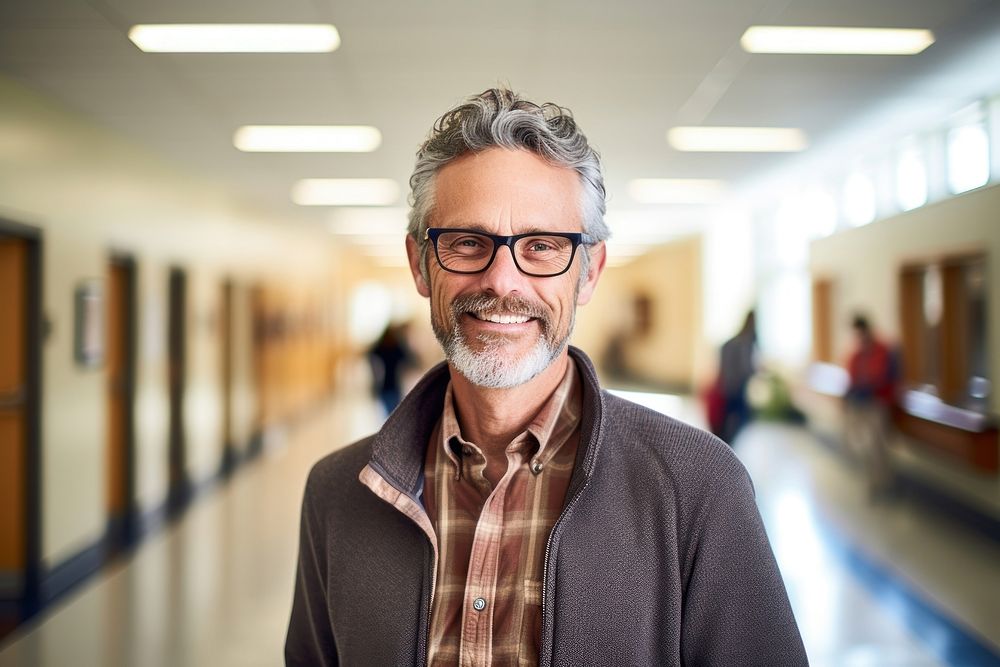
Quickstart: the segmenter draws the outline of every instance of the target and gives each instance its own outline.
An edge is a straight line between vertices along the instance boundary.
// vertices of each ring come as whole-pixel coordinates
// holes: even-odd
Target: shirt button
[[[481,597],[474,599],[473,608],[477,611],[482,611],[486,608],[487,604],[486,600]]]
[[[531,462],[530,468],[533,474],[537,475],[541,473],[544,467],[542,463],[536,459]]]

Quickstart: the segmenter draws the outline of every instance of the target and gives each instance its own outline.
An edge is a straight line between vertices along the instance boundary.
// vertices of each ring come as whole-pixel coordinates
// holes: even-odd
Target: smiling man
[[[713,436],[601,391],[590,359],[568,344],[578,306],[590,301],[605,265],[604,185],[599,160],[567,110],[553,105],[535,105],[506,90],[488,90],[442,116],[420,150],[411,180],[411,216],[406,246],[417,291],[429,299],[434,330],[448,361],[429,371],[376,434],[322,459],[310,473],[303,504],[298,572],[285,656],[289,665],[806,665],[803,646],[743,468],[727,446]]]

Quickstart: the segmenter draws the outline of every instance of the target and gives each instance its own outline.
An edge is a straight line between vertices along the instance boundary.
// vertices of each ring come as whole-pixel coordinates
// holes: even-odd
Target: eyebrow
[[[510,235],[515,236],[523,234],[537,234],[560,233],[566,233],[561,230],[547,230],[537,226],[531,226]],[[454,229],[466,229],[478,231],[487,234],[496,234],[494,232],[481,223],[461,223]]]

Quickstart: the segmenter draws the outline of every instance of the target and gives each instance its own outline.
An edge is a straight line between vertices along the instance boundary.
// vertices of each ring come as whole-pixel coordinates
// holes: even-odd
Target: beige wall
[[[990,352],[993,389],[991,410],[1000,414],[1000,393],[997,388],[1000,377],[1000,282],[995,277],[997,259],[1000,255],[1000,186],[993,186],[958,196],[888,219],[817,241],[812,244],[810,267],[813,276],[830,279],[833,284],[834,351],[837,359],[846,359],[851,343],[848,321],[852,313],[860,309],[871,315],[877,328],[892,339],[899,339],[899,270],[904,264],[917,260],[931,260],[969,251],[987,253],[988,260],[990,300],[988,342]],[[1000,478],[972,472],[939,456],[925,453],[921,448],[895,448],[892,453],[896,464],[931,483],[945,489],[990,515],[1000,518]],[[820,422],[836,426],[835,418],[840,416],[839,406],[830,401],[818,400]]]
[[[695,383],[696,361],[702,335],[701,238],[692,237],[665,244],[623,266],[607,269],[590,304],[580,308],[573,343],[584,349],[599,366],[608,340],[622,327],[628,327],[632,318],[631,304],[635,294],[643,294],[649,297],[651,304],[651,327],[647,334],[632,341],[625,352],[628,368],[637,379],[650,384],[669,387],[690,387]]]
[[[899,337],[899,271],[904,264],[919,260],[932,260],[968,251],[984,251],[988,254],[990,294],[989,337],[992,379],[995,387],[1000,376],[1000,285],[996,278],[996,262],[1000,254],[1000,186],[993,186],[951,198],[900,215],[816,241],[811,246],[810,271],[815,278],[829,278],[833,284],[834,358],[845,359],[850,347],[849,317],[858,310],[869,313],[877,329],[896,341]],[[1000,392],[993,390],[992,411],[1000,413]]]
[[[219,284],[228,275],[244,286],[263,279],[323,285],[330,283],[331,249],[326,232],[281,227],[287,221],[254,213],[252,203],[233,199],[229,194],[156,159],[12,81],[0,77],[0,217],[40,228],[43,236],[43,310],[52,330],[43,347],[42,500],[42,552],[47,565],[57,563],[99,539],[105,530],[105,370],[86,370],[75,364],[72,353],[74,288],[83,280],[102,280],[111,251],[127,252],[138,262],[138,384],[136,400],[137,492],[143,510],[157,506],[165,498],[167,476],[167,398],[166,381],[167,271],[174,265],[188,270],[190,328],[187,419],[189,474],[198,482],[217,468],[221,444],[218,328]],[[238,344],[238,434],[246,435],[252,395],[247,332]],[[238,312],[247,313],[246,302],[238,299]]]

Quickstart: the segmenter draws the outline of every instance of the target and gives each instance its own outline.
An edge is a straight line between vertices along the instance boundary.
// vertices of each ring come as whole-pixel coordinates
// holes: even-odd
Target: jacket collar
[[[422,488],[425,453],[434,427],[442,413],[445,393],[450,377],[447,364],[443,361],[427,372],[393,412],[379,431],[375,434],[370,464],[389,483],[400,491],[413,498],[418,496]],[[569,357],[576,363],[582,388],[581,437],[574,471],[568,491],[569,496],[592,475],[603,423],[603,401],[595,369],[587,355],[577,348],[569,346]]]

